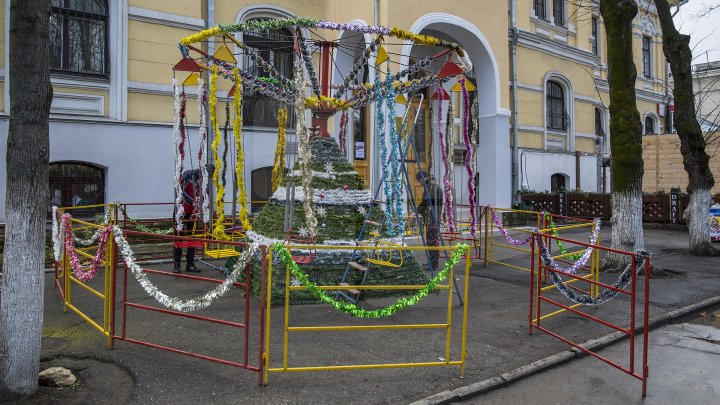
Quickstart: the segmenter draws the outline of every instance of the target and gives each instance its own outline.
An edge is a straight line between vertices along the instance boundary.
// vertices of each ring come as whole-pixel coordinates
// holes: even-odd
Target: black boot
[[[173,274],[174,273],[181,273],[181,264],[178,260],[177,262],[174,262]]]
[[[195,253],[195,249],[193,248],[188,248],[186,258],[186,272],[201,272],[201,270],[195,267],[194,261]]]

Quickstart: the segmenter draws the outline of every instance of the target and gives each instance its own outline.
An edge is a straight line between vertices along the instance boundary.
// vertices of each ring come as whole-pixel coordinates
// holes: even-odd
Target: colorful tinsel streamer
[[[274,244],[273,249],[283,262],[290,270],[293,277],[303,286],[314,295],[323,302],[344,313],[360,318],[378,318],[390,316],[403,309],[416,304],[431,292],[437,288],[438,284],[446,279],[450,271],[460,260],[467,249],[467,244],[458,244],[441,271],[434,276],[429,283],[419,290],[410,298],[400,298],[395,303],[384,308],[373,310],[368,310],[359,308],[354,304],[337,300],[312,282],[307,274],[301,270],[297,264],[293,261],[290,253],[287,249],[280,241]]]
[[[528,244],[532,239],[532,234],[538,231],[537,226],[530,231],[530,235],[526,239],[522,240],[518,240],[513,238],[505,228],[499,217],[497,215],[494,209],[488,206],[487,208],[492,211],[492,218],[496,226],[501,233],[509,243],[516,246],[520,246]]]
[[[445,142],[446,150],[442,152],[446,154],[446,159],[449,163],[447,177],[451,185],[450,194],[450,209],[445,212],[447,218],[447,212],[452,212],[451,216],[455,214],[453,209],[454,203],[454,197],[453,193],[454,189],[454,121],[454,102],[453,104],[452,96],[448,101],[448,108],[446,116],[446,121]]]
[[[393,80],[390,71],[390,66],[388,60],[385,84],[385,93],[389,124],[389,134],[391,145],[391,152],[392,188],[392,200],[394,204],[392,217],[396,225],[389,234],[392,236],[405,234],[405,226],[403,210],[403,189],[404,181],[402,181],[403,175],[402,171],[401,142],[397,131],[395,101],[396,94],[393,87]]]
[[[223,131],[223,151],[222,158],[223,164],[221,172],[221,181],[224,188],[226,186],[227,164],[227,156],[229,148],[228,130],[230,118],[230,106],[229,102],[225,102],[225,121]]]
[[[202,219],[206,224],[210,222],[210,207],[208,177],[207,168],[205,164],[205,160],[207,144],[207,135],[206,114],[205,104],[208,98],[207,90],[205,89],[203,79],[198,79],[198,102],[200,117],[199,131],[200,135],[200,141],[198,153],[198,160],[201,176],[201,188],[200,192],[195,191],[195,198],[196,204],[202,204]]]
[[[180,100],[180,95],[177,78],[173,77],[173,105],[174,109],[173,132],[173,142],[175,166],[174,176],[175,204],[174,221],[178,230],[183,230],[183,224],[182,219],[184,212],[182,201],[183,199],[183,184],[182,180],[183,160],[183,152],[181,148],[181,132],[182,122]]]
[[[278,111],[278,139],[274,158],[274,162],[272,172],[272,191],[274,192],[280,184],[283,176],[285,167],[286,141],[287,109],[287,107],[283,106]]]
[[[566,258],[572,260],[576,260],[582,256],[583,252],[577,252],[573,254],[569,255],[567,250],[564,245],[563,242],[558,239],[555,239],[558,249],[562,255],[567,255]],[[545,214],[545,218],[548,223],[552,236],[558,237],[559,234],[552,218],[551,214]]]
[[[64,214],[62,219],[65,231],[65,251],[71,266],[73,275],[79,280],[83,282],[87,282],[91,280],[96,276],[98,267],[105,258],[105,252],[107,244],[107,240],[108,236],[112,230],[113,226],[109,225],[102,230],[98,242],[98,246],[96,254],[93,258],[90,266],[84,270],[77,255],[75,249],[73,242],[72,227],[69,214]]]
[[[294,64],[295,66],[294,77],[299,78],[296,80],[295,97],[296,134],[298,141],[300,170],[302,174],[302,188],[304,196],[305,226],[311,238],[315,238],[317,234],[317,220],[314,213],[313,200],[312,175],[310,167],[312,159],[311,151],[309,147],[309,139],[308,132],[305,121],[305,110],[304,106],[305,90],[301,79],[304,73],[299,59],[295,58]]]
[[[209,98],[209,110],[211,125],[214,136],[211,146],[215,165],[215,170],[212,176],[213,182],[216,188],[215,205],[216,218],[212,230],[213,237],[217,240],[228,240],[229,238],[225,230],[224,200],[225,194],[225,190],[219,179],[221,170],[223,166],[223,162],[218,152],[221,136],[216,114],[217,112],[217,86],[218,70],[216,64],[211,67]]]
[[[343,155],[343,157],[347,158],[347,133],[349,117],[349,114],[347,110],[343,110],[341,114],[340,120],[339,141],[339,147]]]
[[[444,126],[443,119],[443,110],[442,105],[444,96],[446,93],[441,85],[437,90],[439,95],[437,102],[437,124],[440,147],[440,153],[444,167],[442,180],[444,195],[444,208],[449,232],[455,232],[456,229],[454,215],[452,207],[453,203],[452,193],[453,185],[451,177],[452,172],[451,163],[448,159],[447,149],[452,146],[447,144],[447,140],[443,130]]]
[[[380,153],[380,162],[382,170],[383,188],[385,196],[385,205],[384,228],[388,235],[392,236],[393,228],[393,213],[390,164],[388,161],[388,153],[386,144],[385,129],[385,115],[383,105],[385,99],[382,94],[382,83],[380,79],[380,72],[376,70],[374,91],[375,93],[375,120],[376,126],[375,130],[378,141],[378,146]]]
[[[234,68],[233,71],[236,89],[233,98],[233,107],[235,116],[233,124],[233,133],[237,156],[235,171],[238,193],[239,217],[244,231],[252,230],[248,217],[247,196],[244,177],[244,153],[241,133],[242,129],[242,81],[240,77],[238,68]]]
[[[468,183],[470,214],[471,218],[470,225],[470,230],[472,236],[476,233],[477,220],[476,211],[475,195],[474,172],[472,166],[474,149],[473,149],[469,134],[469,120],[470,112],[469,97],[466,85],[466,78],[460,78],[459,82],[461,86],[463,98],[463,136],[466,152],[465,161],[465,165],[468,177],[467,185]]]
[[[250,260],[258,254],[258,248],[256,244],[252,244],[248,245],[247,249],[238,256],[233,266],[232,271],[226,279],[214,289],[195,299],[185,300],[169,296],[157,288],[149,279],[141,266],[136,263],[133,252],[120,227],[114,226],[112,230],[120,254],[133,275],[147,293],[162,305],[180,312],[189,312],[208,307],[217,299],[222,297],[228,293],[232,288],[233,284],[239,281],[245,272],[246,267]]]

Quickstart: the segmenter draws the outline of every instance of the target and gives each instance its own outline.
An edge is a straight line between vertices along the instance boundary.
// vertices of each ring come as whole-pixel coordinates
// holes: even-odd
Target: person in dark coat
[[[423,185],[425,189],[422,200],[418,207],[418,213],[422,216],[425,229],[425,242],[427,246],[438,246],[440,233],[438,227],[442,213],[443,205],[443,194],[441,189],[435,182],[433,177],[428,175],[426,171],[419,171],[415,178]],[[439,254],[439,250],[429,250],[430,267],[434,270],[438,268]]]
[[[183,194],[182,198],[183,212],[182,218],[184,225],[182,230],[175,230],[175,234],[181,236],[188,236],[192,235],[194,229],[198,226],[197,217],[193,216],[195,209],[195,199],[201,188],[201,169],[185,171],[182,175]],[[195,266],[195,247],[186,247],[186,272],[199,272],[202,271]],[[174,247],[173,254],[174,266],[173,273],[181,273],[182,247]],[[215,169],[213,165],[208,164],[206,167],[209,176],[213,174]]]

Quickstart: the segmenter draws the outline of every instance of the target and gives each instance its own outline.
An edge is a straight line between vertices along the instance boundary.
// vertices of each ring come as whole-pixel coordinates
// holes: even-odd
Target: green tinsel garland
[[[467,244],[459,244],[441,271],[437,273],[428,284],[409,298],[400,298],[393,304],[384,308],[373,310],[366,310],[358,307],[354,304],[336,300],[323,290],[319,289],[317,285],[309,280],[308,275],[299,269],[298,265],[293,261],[289,252],[282,243],[276,243],[273,247],[274,251],[278,254],[284,264],[289,267],[293,276],[320,300],[330,305],[340,311],[359,318],[378,318],[391,316],[398,311],[415,304],[425,297],[432,291],[437,288],[438,284],[446,279],[449,271],[453,267],[457,264],[467,248]]]
[[[560,237],[558,232],[551,216],[546,213],[546,217],[549,221],[549,226],[551,231],[551,235],[555,237]],[[558,249],[562,255],[566,255],[568,252],[561,240],[555,239]],[[581,257],[584,252],[579,252],[565,257],[571,260],[577,260]]]

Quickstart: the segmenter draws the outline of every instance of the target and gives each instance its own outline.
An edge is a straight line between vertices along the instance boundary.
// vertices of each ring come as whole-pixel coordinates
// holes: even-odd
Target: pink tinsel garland
[[[106,243],[109,235],[112,230],[113,226],[109,225],[103,230],[99,237],[97,253],[89,267],[84,270],[75,251],[69,214],[64,214],[62,219],[65,229],[65,248],[72,270],[73,275],[79,280],[83,282],[87,282],[91,280],[96,276],[99,265],[105,258]]]

